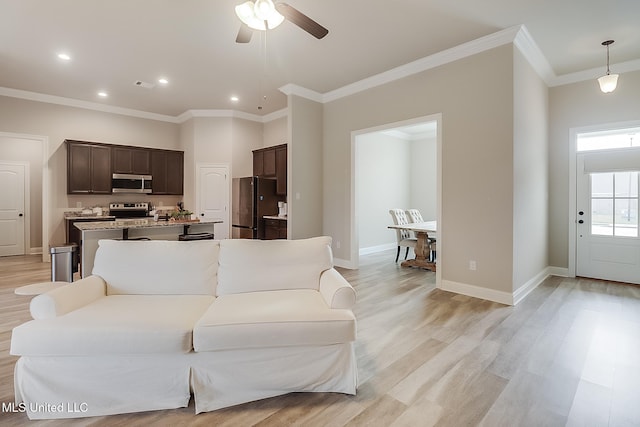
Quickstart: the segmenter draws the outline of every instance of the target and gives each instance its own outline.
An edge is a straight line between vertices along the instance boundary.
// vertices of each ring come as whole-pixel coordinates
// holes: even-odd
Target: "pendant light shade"
[[[613,92],[616,88],[619,75],[617,74],[606,74],[598,79],[601,91],[604,93],[608,93]]]
[[[598,79],[601,91],[604,93],[608,93],[613,92],[616,88],[619,75],[610,73],[609,64],[609,45],[613,44],[615,40],[609,40],[602,42],[602,46],[606,46],[607,52],[607,69],[606,74]]]
[[[235,7],[236,14],[241,21],[252,29],[260,30],[264,30],[276,28],[279,25],[284,21],[284,17],[276,11],[275,6],[272,0],[256,0],[255,3],[252,1],[247,1]]]

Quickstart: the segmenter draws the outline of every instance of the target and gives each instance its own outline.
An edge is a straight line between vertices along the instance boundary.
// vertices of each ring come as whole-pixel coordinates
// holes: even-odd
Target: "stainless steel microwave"
[[[150,194],[152,191],[152,175],[120,174],[114,173],[112,177],[112,193],[135,193]]]

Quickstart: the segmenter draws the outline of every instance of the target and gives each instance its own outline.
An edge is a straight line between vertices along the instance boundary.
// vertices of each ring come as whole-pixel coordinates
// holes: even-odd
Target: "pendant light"
[[[614,43],[614,40],[609,40],[602,42],[602,46],[606,46],[607,52],[607,70],[606,74],[598,79],[601,91],[604,93],[608,93],[613,92],[616,88],[619,75],[617,74],[610,74],[609,65],[609,46]]]

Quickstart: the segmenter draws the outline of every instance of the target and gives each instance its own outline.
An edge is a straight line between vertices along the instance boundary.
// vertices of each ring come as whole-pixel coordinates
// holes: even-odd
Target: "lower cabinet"
[[[283,239],[287,238],[287,220],[271,219],[265,219],[265,240]]]

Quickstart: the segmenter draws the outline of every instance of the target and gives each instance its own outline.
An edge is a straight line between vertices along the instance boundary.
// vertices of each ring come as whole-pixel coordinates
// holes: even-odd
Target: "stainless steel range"
[[[110,215],[114,216],[118,219],[123,218],[140,218],[148,216],[149,208],[149,203],[145,202],[137,202],[133,203],[109,203],[109,211]]]

